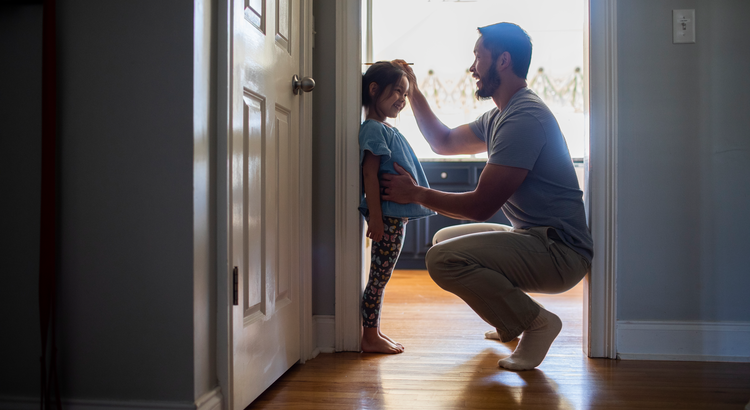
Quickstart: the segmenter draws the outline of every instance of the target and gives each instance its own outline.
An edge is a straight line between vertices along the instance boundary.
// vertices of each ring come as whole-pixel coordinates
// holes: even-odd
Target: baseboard
[[[15,397],[3,396],[0,399],[0,409],[15,410],[40,410],[40,398]]]
[[[688,322],[666,321],[662,322],[652,321],[617,321],[617,357],[624,360],[661,360],[696,361],[750,362],[750,322]]]
[[[62,407],[66,410],[196,410],[195,404],[190,402],[132,401],[100,400],[70,399],[62,399]],[[38,410],[40,406],[39,398],[0,397],[0,409],[9,410]]]
[[[222,408],[223,397],[220,387],[217,387],[212,390],[206,393],[196,400],[195,405],[195,410],[221,410]]]
[[[313,355],[315,356],[319,353],[331,353],[335,352],[335,316],[331,315],[313,315],[313,329],[316,345]]]
[[[79,399],[62,399],[62,407],[66,410],[221,410],[223,397],[219,387],[205,394],[194,403],[188,402],[146,401],[91,400]],[[38,397],[0,397],[0,409],[7,410],[38,410],[40,407],[40,402]]]

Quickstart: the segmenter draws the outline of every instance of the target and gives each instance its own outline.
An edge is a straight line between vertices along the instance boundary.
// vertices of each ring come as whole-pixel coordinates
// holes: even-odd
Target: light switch
[[[695,9],[682,9],[680,10],[673,10],[673,43],[695,43]]]

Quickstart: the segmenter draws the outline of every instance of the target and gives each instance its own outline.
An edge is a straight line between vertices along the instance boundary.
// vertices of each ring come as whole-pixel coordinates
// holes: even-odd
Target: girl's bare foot
[[[380,337],[388,341],[393,344],[402,348],[403,350],[403,345],[400,343],[396,342],[387,336],[382,333],[378,327],[378,333]]]
[[[403,346],[397,345],[385,338],[381,337],[377,328],[364,328],[362,337],[361,346],[363,352],[393,354],[402,353],[404,350]]]

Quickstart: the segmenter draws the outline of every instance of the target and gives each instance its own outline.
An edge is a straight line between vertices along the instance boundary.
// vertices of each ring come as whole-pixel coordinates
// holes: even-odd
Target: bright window
[[[555,115],[567,140],[571,158],[584,157],[583,71],[584,18],[585,2],[581,0],[475,0],[439,1],[417,0],[371,0],[371,25],[363,23],[363,27],[371,27],[371,35],[363,34],[363,62],[401,58],[412,63],[422,92],[427,96],[434,111],[445,124],[452,127],[467,123],[494,106],[492,100],[478,101],[474,98],[475,83],[467,71],[473,61],[473,48],[478,36],[477,27],[504,21],[516,23],[526,30],[532,38],[534,48],[528,76],[529,87],[542,97]],[[420,159],[431,160],[445,158],[432,152],[419,131],[411,111],[407,106],[394,124],[406,136]],[[367,41],[371,41],[371,56],[367,55]],[[367,11],[367,0],[363,0],[363,9]]]

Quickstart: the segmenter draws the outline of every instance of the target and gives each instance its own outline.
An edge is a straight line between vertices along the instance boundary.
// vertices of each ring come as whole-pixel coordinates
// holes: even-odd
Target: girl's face
[[[385,118],[395,118],[406,105],[405,98],[409,88],[409,83],[407,78],[404,74],[399,81],[394,84],[390,85],[384,90],[376,104],[375,110],[379,116],[383,116],[379,120],[385,120]]]

